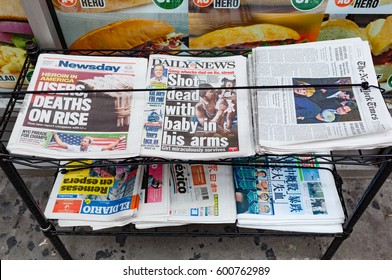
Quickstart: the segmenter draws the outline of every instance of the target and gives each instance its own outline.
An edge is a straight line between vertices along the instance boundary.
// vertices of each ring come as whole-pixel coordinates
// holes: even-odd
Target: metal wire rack
[[[64,235],[87,236],[113,235],[152,236],[226,236],[230,237],[269,235],[295,235],[330,236],[334,238],[331,244],[322,257],[324,259],[330,259],[345,239],[349,236],[360,217],[392,171],[392,148],[346,152],[341,151],[321,154],[306,154],[274,155],[260,155],[235,159],[224,159],[203,161],[137,157],[126,157],[114,160],[96,161],[92,164],[83,159],[76,158],[72,159],[50,158],[9,154],[6,147],[18,113],[18,107],[21,103],[26,93],[39,93],[26,90],[26,80],[28,73],[32,68],[32,60],[28,57],[25,62],[14,90],[8,93],[9,101],[1,118],[0,127],[0,165],[3,170],[39,224],[44,235],[49,238],[52,243],[64,259],[72,259],[59,237]],[[35,201],[15,167],[15,164],[40,169],[65,169],[72,161],[72,168],[87,168],[100,166],[138,164],[145,165],[161,163],[170,164],[178,162],[191,164],[202,163],[225,165],[255,165],[295,167],[295,168],[315,161],[319,164],[316,168],[328,169],[333,173],[338,191],[346,216],[343,234],[323,234],[288,232],[281,232],[262,230],[249,230],[237,228],[234,224],[214,225],[192,225],[174,229],[137,230],[133,225],[127,225],[116,230],[112,229],[95,231],[83,227],[59,228],[56,222],[46,219],[41,208]],[[377,167],[378,171],[350,215],[345,207],[342,192],[342,180],[335,168],[336,165],[370,166]],[[63,50],[45,49],[41,53],[73,54],[78,55],[128,56],[146,57],[158,51],[131,50]],[[158,52],[174,55],[211,56],[247,55],[250,50],[169,50]],[[352,84],[347,86],[374,87],[378,86],[363,84]],[[312,87],[327,87],[332,85],[312,85]],[[268,157],[268,164],[262,161],[262,157]],[[269,88],[281,88],[286,86],[274,86]],[[244,88],[255,88],[253,87],[240,87]],[[291,88],[296,86],[287,86]]]

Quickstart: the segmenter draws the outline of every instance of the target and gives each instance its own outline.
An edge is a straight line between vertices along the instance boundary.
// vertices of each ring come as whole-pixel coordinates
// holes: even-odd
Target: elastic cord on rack
[[[377,86],[371,85],[367,82],[363,82],[361,83],[345,84],[341,85],[331,84],[324,84],[302,85],[274,85],[252,86],[246,86],[224,87],[193,87],[195,88],[187,87],[177,87],[157,88],[135,89],[103,89],[83,90],[79,92],[86,92],[84,93],[95,92],[95,93],[102,92],[135,92],[158,91],[167,91],[176,90],[180,91],[199,90],[224,89],[279,89],[302,88],[306,88],[310,87],[315,88],[333,88],[340,87],[338,88],[357,87],[362,87],[363,89],[376,88],[385,91],[383,88]],[[14,91],[13,94],[32,94],[61,93],[75,93],[75,90],[61,90],[39,91],[29,91]]]

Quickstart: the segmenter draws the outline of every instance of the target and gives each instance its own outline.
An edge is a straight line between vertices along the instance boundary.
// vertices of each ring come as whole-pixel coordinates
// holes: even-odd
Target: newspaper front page
[[[141,139],[144,92],[121,91],[125,89],[144,89],[145,75],[147,60],[142,58],[83,56],[48,54],[40,54],[28,91],[40,91],[36,94],[26,94],[23,107],[19,114],[7,148],[11,153],[58,158],[114,158],[127,157],[139,155]],[[105,91],[94,92],[94,90],[109,90]]]
[[[225,165],[220,165],[206,164],[202,167],[206,169],[206,174],[209,178],[208,187],[211,193],[213,200],[208,204],[201,201],[192,205],[185,204],[178,199],[170,201],[170,214],[167,221],[157,222],[139,222],[134,225],[140,229],[146,228],[172,226],[178,226],[191,223],[234,223],[236,219],[236,212],[234,196],[234,185],[232,167]],[[177,191],[178,187],[175,182],[175,174],[172,173],[169,187],[171,195]],[[191,165],[188,165],[187,169],[191,169]]]
[[[56,179],[45,210],[45,215],[50,219],[58,219],[82,221],[90,221],[110,222],[118,220],[124,220],[130,223],[131,219],[137,212],[140,198],[139,194],[143,176],[143,165],[116,166],[106,165],[104,161],[90,161],[99,167],[94,167],[82,169],[73,169],[70,167],[65,174],[60,171]]]
[[[170,207],[171,213],[168,221],[185,221],[191,223],[233,223],[236,217],[235,213],[234,192],[234,185],[231,166],[223,165],[206,164],[202,166],[207,167],[207,175],[210,179],[209,186],[210,192],[211,190],[213,200],[210,204],[205,206],[201,203],[195,206],[187,205],[177,202],[172,202]],[[175,179],[172,177],[170,188],[172,193],[174,188],[176,188]]]
[[[149,91],[146,102],[141,155],[148,156],[182,159],[205,159],[228,158],[242,156],[248,156],[254,154],[254,146],[250,136],[252,132],[251,125],[250,106],[248,90],[236,89],[235,86],[247,86],[247,62],[244,56],[213,57],[215,58],[160,55],[150,55],[147,77],[147,83]]]
[[[348,84],[359,84],[366,81],[371,85],[378,85],[368,42],[361,41],[359,38],[338,40],[269,47],[262,47],[254,49],[252,58],[254,62],[253,69],[256,86],[294,85],[307,87],[286,89],[278,88],[257,90],[257,107],[254,113],[257,120],[257,149],[259,153],[268,152],[274,153],[328,151],[333,149],[362,148],[373,148],[390,144],[392,121],[379,89],[371,87],[367,89],[357,86],[344,86]],[[333,85],[329,87],[315,86],[317,85]]]
[[[139,207],[134,217],[127,219],[121,219],[110,221],[97,221],[65,220],[63,219],[58,221],[59,225],[63,227],[78,226],[90,226],[94,230],[99,230],[114,227],[124,226],[130,223],[145,222],[157,222],[167,221],[169,214],[170,201],[169,186],[168,182],[169,178],[169,165],[159,164],[153,164],[145,167],[145,173],[148,169],[147,183],[142,185],[140,191],[140,198]]]
[[[139,221],[159,221],[166,220],[169,215],[170,208],[169,179],[169,173],[170,173],[168,164],[153,164],[145,167],[148,169],[148,181],[145,188],[143,184],[140,194],[140,204],[139,209],[132,221],[132,222]]]
[[[270,156],[264,159],[260,158],[260,165],[248,166],[250,165],[238,165],[234,166],[235,193],[237,210],[238,225],[244,224],[249,225],[253,224],[257,228],[262,228],[264,225],[269,226],[287,226],[286,229],[290,231],[289,225],[341,225],[344,221],[344,214],[336,188],[334,178],[332,172],[324,168],[320,169],[319,163],[302,158],[310,162],[298,164],[298,157],[285,157],[284,162],[278,166],[267,166],[269,160],[280,159],[275,156]],[[323,163],[323,167],[327,168]]]

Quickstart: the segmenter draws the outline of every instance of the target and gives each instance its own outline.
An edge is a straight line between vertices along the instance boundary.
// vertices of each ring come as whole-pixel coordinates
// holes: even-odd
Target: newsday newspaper
[[[140,148],[142,121],[144,98],[144,92],[128,91],[134,89],[144,89],[147,59],[140,58],[66,55],[51,54],[40,54],[33,76],[28,88],[32,93],[26,94],[7,148],[13,154],[30,155],[57,158],[114,158],[138,155]],[[130,132],[139,137],[130,137]]]

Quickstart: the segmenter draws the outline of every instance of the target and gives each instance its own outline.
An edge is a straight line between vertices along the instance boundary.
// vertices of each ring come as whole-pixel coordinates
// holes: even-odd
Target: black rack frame
[[[35,200],[15,166],[17,164],[42,169],[64,168],[63,160],[30,156],[10,155],[5,147],[17,113],[14,109],[17,103],[22,101],[26,93],[37,93],[30,91],[26,91],[23,86],[28,71],[31,65],[31,60],[27,57],[14,90],[9,93],[10,98],[0,123],[0,166],[38,223],[42,232],[50,241],[63,259],[73,259],[65,247],[59,236],[67,235],[82,236],[117,236],[121,235],[144,236],[224,236],[232,237],[243,236],[277,235],[282,236],[292,235],[327,236],[334,238],[321,259],[331,259],[345,239],[349,237],[360,218],[392,172],[392,147],[385,148],[376,154],[371,154],[358,151],[351,153],[318,154],[313,157],[321,160],[320,169],[324,164],[333,165],[332,172],[334,176],[337,189],[346,215],[346,219],[343,225],[343,233],[337,234],[325,234],[293,232],[283,232],[264,230],[249,230],[237,228],[234,224],[224,225],[223,231],[201,231],[188,226],[183,226],[184,231],[155,229],[147,230],[138,230],[132,225],[127,225],[118,230],[111,229],[107,230],[91,231],[81,227],[75,227],[69,230],[65,229],[58,229],[55,222],[46,218],[41,208]],[[378,170],[352,210],[350,215],[347,214],[342,193],[342,180],[335,168],[336,164],[345,165],[377,166]],[[131,50],[63,50],[47,49],[40,52],[47,53],[88,55],[136,56],[146,57],[158,51]],[[169,51],[161,51],[160,53],[179,55],[208,56],[243,55],[249,54],[249,50],[173,50]],[[168,164],[180,161],[157,158],[134,157],[121,159],[120,161],[106,161],[110,164],[116,165],[133,164],[142,164],[146,165],[158,163]],[[273,155],[269,155],[269,166],[288,166],[289,158],[303,158],[296,163],[305,163],[309,161],[302,159],[310,156],[302,154],[290,154],[271,161]],[[242,165],[257,165],[258,156],[240,158]],[[232,159],[207,161],[212,164],[229,165],[234,164]],[[69,161],[78,162],[77,168],[87,168],[92,165],[87,165],[79,159],[65,159]],[[347,86],[378,87],[363,83],[349,85]],[[292,88],[296,86],[272,86],[262,88]],[[183,162],[191,164],[196,163],[206,163],[206,161],[196,161],[188,160]],[[312,85],[312,87],[323,87],[331,85]],[[298,164],[292,166],[298,168]],[[246,88],[256,88],[254,87],[242,87]]]

